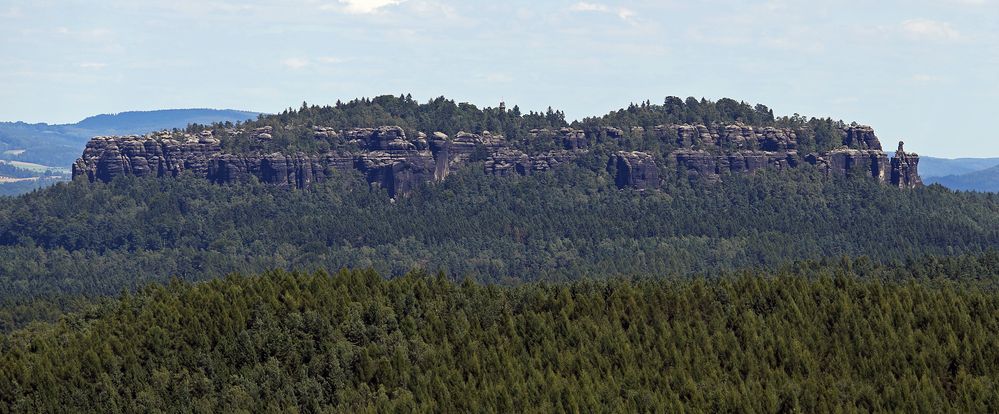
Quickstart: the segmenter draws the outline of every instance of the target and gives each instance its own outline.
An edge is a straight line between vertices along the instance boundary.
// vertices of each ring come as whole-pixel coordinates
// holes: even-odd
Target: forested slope
[[[934,177],[931,181],[955,190],[990,192],[999,192],[999,165],[982,170],[958,175],[951,175],[940,177]]]
[[[717,185],[693,185],[683,180],[671,181],[663,191],[650,193],[616,189],[609,176],[584,167],[567,166],[549,173],[527,177],[488,177],[473,169],[456,174],[443,183],[427,185],[409,197],[393,200],[352,175],[301,191],[251,183],[220,186],[196,179],[138,179],[126,176],[109,184],[73,182],[0,202],[0,288],[5,298],[57,293],[110,294],[176,275],[186,280],[204,280],[234,271],[255,272],[269,269],[372,268],[387,276],[400,276],[415,267],[483,281],[567,280],[590,276],[657,274],[685,275],[744,267],[778,265],[796,259],[867,255],[878,261],[901,260],[928,255],[978,253],[999,245],[999,196],[955,192],[934,186],[905,192],[861,178],[830,178],[814,171],[802,170],[732,177]]]
[[[77,411],[82,412],[193,411],[204,412],[307,411],[387,412],[394,411],[572,411],[939,412],[997,412],[999,401],[999,293],[968,283],[981,275],[971,267],[954,282],[936,277],[933,263],[913,264],[900,271],[848,260],[832,265],[799,263],[794,270],[765,274],[746,272],[710,280],[614,280],[498,287],[414,274],[391,280],[369,271],[306,274],[278,271],[255,277],[234,276],[197,285],[181,283],[150,287],[51,324],[41,324],[0,338],[0,411]],[[995,255],[972,260],[992,269],[999,268]],[[908,282],[891,281],[904,273]]]

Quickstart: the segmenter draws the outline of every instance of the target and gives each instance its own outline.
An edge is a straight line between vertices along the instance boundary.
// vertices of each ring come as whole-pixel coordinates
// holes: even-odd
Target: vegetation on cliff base
[[[361,177],[345,176],[302,191],[250,183],[221,186],[197,179],[139,179],[126,176],[106,185],[75,182],[0,201],[0,299],[63,294],[111,295],[173,276],[186,280],[202,280],[234,272],[254,273],[275,268],[308,270],[370,267],[387,276],[399,276],[414,268],[487,282],[513,283],[536,280],[568,280],[591,276],[660,274],[686,276],[754,266],[772,267],[800,259],[866,255],[878,262],[901,261],[926,255],[979,254],[999,244],[999,195],[955,193],[937,186],[902,192],[861,178],[830,178],[809,169],[731,177],[715,185],[692,185],[684,180],[667,182],[663,192],[618,191],[609,176],[587,167],[567,166],[539,176],[495,178],[474,170],[464,171],[393,202],[382,192],[370,189]]]
[[[795,271],[764,274],[746,272],[710,280],[614,280],[498,287],[413,274],[388,281],[371,271],[343,271],[333,276],[276,271],[257,277],[233,276],[195,285],[178,282],[150,288],[60,320],[0,337],[0,405],[16,412],[60,411],[135,412],[251,412],[538,411],[871,412],[996,412],[999,408],[999,301],[998,291],[935,279],[901,282],[878,279],[885,271],[868,261],[831,264],[801,263]]]

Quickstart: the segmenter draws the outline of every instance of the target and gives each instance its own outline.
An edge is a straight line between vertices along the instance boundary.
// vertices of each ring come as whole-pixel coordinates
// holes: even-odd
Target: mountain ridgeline
[[[171,109],[150,111],[132,111],[92,116],[73,124],[30,124],[22,122],[0,122],[0,159],[15,160],[59,167],[68,167],[79,154],[87,140],[96,135],[133,134],[143,134],[164,129],[183,128],[190,124],[239,122],[257,118],[260,113],[233,110],[199,109]]]
[[[373,187],[384,188],[391,197],[408,194],[425,182],[439,181],[466,165],[479,162],[486,173],[499,176],[536,174],[579,159],[601,159],[590,166],[607,169],[619,187],[656,191],[669,176],[686,177],[693,181],[715,182],[730,175],[766,169],[787,170],[809,164],[828,175],[862,175],[901,189],[922,186],[918,173],[918,155],[904,152],[901,144],[891,160],[871,127],[824,119],[793,117],[775,118],[771,110],[728,99],[713,101],[668,97],[661,106],[647,102],[600,117],[568,123],[560,111],[521,114],[519,107],[480,108],[439,98],[422,105],[408,96],[384,96],[321,107],[303,104],[301,108],[249,122],[191,126],[185,131],[93,138],[73,167],[73,176],[107,182],[120,175],[151,176],[177,176],[185,172],[218,183],[257,180],[265,183],[303,188],[334,175],[334,171],[358,170]]]
[[[96,138],[76,166],[78,179],[0,202],[0,306],[11,311],[0,315],[0,332],[57,314],[51,310],[73,308],[73,298],[111,295],[176,278],[188,281],[210,280],[233,272],[258,273],[270,270],[371,269],[393,278],[417,269],[488,283],[513,284],[643,275],[682,278],[747,268],[772,269],[792,261],[866,256],[878,264],[894,264],[938,256],[982,255],[999,245],[999,195],[955,192],[937,185],[919,186],[916,156],[899,152],[891,163],[870,128],[825,119],[773,116],[769,108],[730,101],[668,100],[662,105],[642,104],[569,124],[558,111],[520,113],[519,108],[477,108],[439,98],[423,105],[406,98],[382,97],[324,107],[306,106],[250,122],[191,126],[182,131],[123,138]]]

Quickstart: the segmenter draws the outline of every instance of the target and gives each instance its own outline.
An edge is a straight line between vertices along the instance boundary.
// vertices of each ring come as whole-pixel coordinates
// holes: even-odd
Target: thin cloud
[[[104,28],[76,29],[64,27],[59,27],[54,30],[57,35],[70,36],[75,38],[92,40],[105,39],[113,35],[112,29]]]
[[[592,3],[582,2],[578,2],[580,3],[573,4],[570,8],[571,11],[584,12],[608,12],[611,10],[605,5]]]
[[[950,41],[959,40],[962,36],[960,32],[953,28],[951,24],[946,22],[942,22],[926,19],[912,19],[902,22],[901,29],[905,34],[911,38],[921,40],[944,41]]]
[[[293,57],[291,58],[287,58],[281,61],[281,64],[285,67],[289,69],[296,70],[301,69],[309,65],[310,63],[309,59]]]
[[[434,18],[442,18],[454,22],[458,22],[464,24],[471,24],[470,19],[461,15],[455,7],[440,1],[430,0],[414,0],[407,3],[409,9],[422,16]]]
[[[85,69],[89,69],[98,70],[107,67],[107,63],[95,62],[83,62],[78,64],[79,67]]]
[[[612,8],[603,4],[584,2],[579,2],[570,6],[568,10],[575,12],[591,12],[613,14],[623,20],[628,20],[635,16],[635,12],[626,8]]]
[[[945,78],[938,76],[926,74],[917,74],[912,76],[911,76],[909,80],[915,83],[923,84],[936,83],[941,82],[945,80]]]
[[[349,59],[330,56],[321,57],[317,58],[317,61],[324,64],[338,64],[347,62]]]
[[[374,13],[385,7],[396,5],[403,3],[406,0],[339,0],[339,3],[344,4],[343,11],[353,14],[367,14]]]

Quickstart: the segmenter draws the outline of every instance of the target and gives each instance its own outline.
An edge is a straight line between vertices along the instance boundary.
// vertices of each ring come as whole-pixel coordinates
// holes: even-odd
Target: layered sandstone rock
[[[579,129],[567,128],[562,128],[557,130],[543,129],[537,129],[531,130],[529,135],[532,140],[545,140],[554,141],[560,144],[565,150],[577,150],[589,147],[589,141],[584,131]],[[619,137],[624,132],[616,133]]]
[[[906,153],[903,148],[904,143],[900,141],[896,152],[891,160],[890,172],[891,184],[900,188],[911,188],[918,187],[923,185],[920,177],[918,173],[918,166],[919,158],[917,154],[913,153]]]
[[[628,187],[643,190],[656,189],[660,188],[660,182],[659,169],[654,159],[650,154],[642,152],[630,152],[620,151],[611,156],[607,166],[608,171],[614,176],[616,185],[620,188]]]
[[[773,127],[755,127],[738,123],[710,128],[703,125],[661,125],[656,127],[654,131],[659,140],[672,143],[681,148],[711,149],[716,148],[728,151],[753,150],[759,150],[771,152],[797,150],[797,133],[790,129],[780,129]]]
[[[763,169],[772,169],[781,170],[797,167],[801,161],[796,152],[792,151],[786,152],[746,151],[719,154],[701,150],[680,150],[671,154],[676,163],[678,175],[694,180],[702,180],[711,182],[720,180],[725,175],[748,173]]]
[[[339,149],[322,154],[291,153],[229,153],[222,150],[219,140],[213,138],[210,132],[197,135],[150,134],[145,136],[97,137],[88,142],[84,155],[73,164],[73,177],[85,177],[91,181],[109,181],[120,175],[165,177],[189,173],[221,184],[253,179],[269,184],[303,188],[327,178],[334,171],[358,170],[373,187],[384,189],[393,197],[411,192],[425,182],[444,179],[451,171],[472,162],[481,161],[486,172],[496,175],[529,174],[548,170],[577,157],[580,136],[574,131],[560,132],[573,149],[529,155],[512,147],[501,136],[485,132],[481,134],[458,133],[453,139],[442,133],[434,133],[431,137],[421,134],[410,140],[400,127],[387,126],[376,128],[359,128],[337,131],[330,128],[314,127],[313,132],[317,139],[342,141],[346,146],[360,150]],[[274,131],[270,126],[245,132],[254,139],[273,139],[262,137]]]
[[[591,132],[599,136],[592,137],[582,130],[570,128],[531,130],[530,140],[551,140],[559,150],[530,154],[500,136],[486,131],[479,134],[460,132],[451,137],[441,132],[421,133],[409,138],[399,126],[339,130],[331,127],[313,126],[310,133],[333,150],[323,153],[301,153],[264,152],[276,132],[270,125],[255,128],[222,130],[222,134],[243,139],[251,148],[237,153],[225,151],[212,131],[189,134],[162,132],[143,136],[95,137],[87,145],[82,157],[73,164],[73,175],[93,181],[109,181],[120,175],[165,177],[184,173],[204,177],[219,184],[254,179],[270,184],[302,188],[326,179],[335,171],[359,171],[373,187],[384,188],[392,197],[413,191],[425,182],[444,180],[453,170],[477,161],[487,173],[499,176],[526,175],[546,171],[579,158],[601,136],[617,139],[625,138],[625,130],[607,125]],[[657,157],[666,165],[656,163],[657,156],[645,151],[618,151],[609,156],[607,167],[619,187],[646,190],[661,188],[661,179],[673,174],[696,181],[715,182],[728,175],[750,173],[763,169],[789,169],[807,163],[832,175],[860,174],[900,188],[912,188],[922,185],[918,175],[918,155],[902,151],[901,142],[895,157],[889,160],[873,130],[865,126],[848,126],[840,130],[843,141],[841,148],[823,153],[798,155],[797,132],[787,129],[733,125],[660,125],[651,130],[629,126],[630,136],[660,139],[662,147],[674,149]]]

